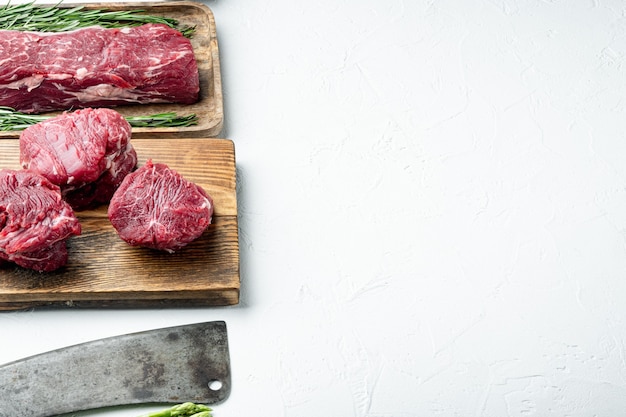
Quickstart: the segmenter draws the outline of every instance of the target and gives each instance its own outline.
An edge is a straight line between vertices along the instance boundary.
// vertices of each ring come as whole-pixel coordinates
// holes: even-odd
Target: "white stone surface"
[[[238,170],[242,291],[240,306],[225,308],[102,311],[94,310],[26,311],[0,314],[0,363],[67,345],[121,333],[208,320],[225,320],[228,324],[233,376],[232,395],[214,409],[215,417],[254,416],[312,417],[533,416],[620,416],[626,409],[626,2],[614,0],[432,0],[426,1],[318,0],[207,0],[214,13],[220,46],[226,118],[225,136],[235,142]],[[135,416],[160,407],[111,409],[83,415]]]

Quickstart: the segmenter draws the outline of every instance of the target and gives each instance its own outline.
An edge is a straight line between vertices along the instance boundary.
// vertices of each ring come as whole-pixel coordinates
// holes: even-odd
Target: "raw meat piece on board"
[[[68,256],[66,241],[69,237],[80,234],[81,226],[71,207],[62,199],[59,188],[44,177],[29,170],[17,170],[1,169],[0,174],[0,259],[12,262],[23,267],[40,271],[52,271],[66,264]]]
[[[180,174],[161,163],[153,164],[150,159],[144,166],[127,175],[111,200],[108,210],[108,216],[121,238],[129,244],[172,252],[180,249],[201,236],[211,222],[213,213],[213,200],[201,187],[183,178]]]
[[[136,167],[137,155],[131,144],[131,127],[121,114],[114,110],[105,108],[87,108],[64,113],[26,128],[20,135],[20,161],[23,168],[38,172],[60,187],[64,197],[76,211],[107,203],[125,176]]]

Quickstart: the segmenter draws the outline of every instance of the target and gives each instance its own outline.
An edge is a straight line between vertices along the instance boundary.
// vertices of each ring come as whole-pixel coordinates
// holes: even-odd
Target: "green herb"
[[[133,127],[185,127],[197,124],[197,117],[194,113],[186,116],[180,116],[173,112],[166,112],[168,113],[163,113],[144,116],[127,116],[126,119]]]
[[[89,10],[82,6],[67,8],[56,6],[39,6],[31,2],[22,4],[12,5],[8,4],[0,9],[0,29],[9,30],[51,32],[62,32],[92,26],[98,26],[106,28],[116,28],[134,26],[150,23],[161,23],[180,31],[186,37],[192,37],[196,27],[179,27],[179,23],[176,19],[159,16],[141,14],[146,11],[138,9],[123,11],[100,9]]]
[[[165,410],[144,415],[143,417],[212,417],[211,409],[205,405],[191,403],[189,402],[187,403],[180,404]]]
[[[0,109],[0,131],[17,131],[25,129],[29,126],[47,119],[52,116],[38,115],[30,115],[18,112],[11,108],[2,106]]]
[[[144,116],[124,116],[132,127],[185,127],[194,125],[198,123],[197,116],[193,114],[181,116],[174,112],[162,113]],[[46,120],[53,117],[52,115],[32,115],[19,112],[9,107],[0,106],[0,131],[18,131],[23,130],[29,126]]]

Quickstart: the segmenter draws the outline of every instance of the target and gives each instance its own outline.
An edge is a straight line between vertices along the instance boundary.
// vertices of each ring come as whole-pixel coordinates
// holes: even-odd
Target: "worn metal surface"
[[[221,320],[152,330],[97,340],[48,352],[0,366],[0,417],[13,417],[17,416],[44,417],[73,412],[117,405],[148,403],[175,403],[189,401],[208,404],[218,403],[226,399],[231,387],[229,354],[226,324]]]

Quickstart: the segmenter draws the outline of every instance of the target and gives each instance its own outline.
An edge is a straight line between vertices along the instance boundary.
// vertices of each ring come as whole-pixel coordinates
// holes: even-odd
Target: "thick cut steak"
[[[211,222],[213,213],[213,202],[211,197],[199,186],[185,179],[181,175],[164,164],[154,164],[149,160],[144,166],[127,175],[111,200],[108,210],[109,219],[121,238],[129,244],[173,252],[180,249],[201,236]]]
[[[66,264],[68,256],[66,241],[70,236],[81,234],[81,227],[72,209],[62,198],[58,187],[39,174],[26,170],[14,170],[2,169],[0,173],[0,260],[13,262],[23,267],[41,271],[52,271]]]
[[[64,113],[26,128],[20,135],[20,160],[22,167],[39,173],[61,188],[62,195],[76,211],[108,202],[123,178],[136,167],[137,155],[131,144],[131,126],[121,114],[114,110],[105,108],[87,108]]]
[[[125,104],[168,103],[192,104],[198,100],[199,88],[199,75],[192,45],[180,32],[162,24],[146,24],[138,27],[118,29],[108,29],[93,27],[61,33],[26,32],[5,30],[0,32],[0,106],[7,106],[26,113],[38,113],[56,110],[67,110],[84,107],[105,107]]]

